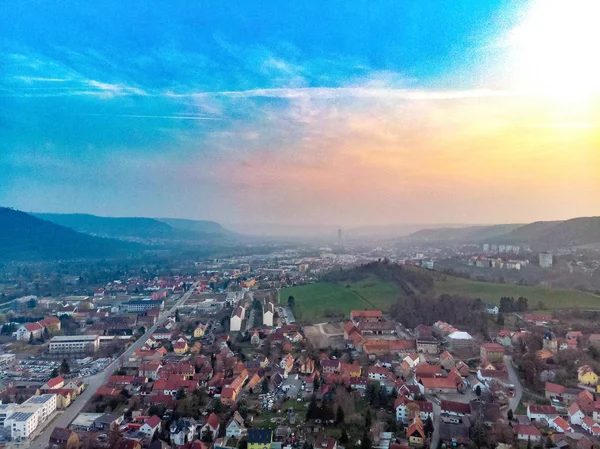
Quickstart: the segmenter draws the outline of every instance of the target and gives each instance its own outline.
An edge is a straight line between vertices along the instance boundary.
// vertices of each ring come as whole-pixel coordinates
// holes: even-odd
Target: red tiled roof
[[[161,423],[161,419],[158,416],[154,415],[146,420],[145,423],[146,424],[152,428],[154,429],[155,428]]]
[[[528,408],[531,413],[538,414],[552,415],[556,415],[558,414],[556,409],[554,406],[544,405],[529,405]]]
[[[465,403],[453,401],[442,400],[440,405],[442,413],[446,412],[467,415],[471,414],[471,408],[469,403]]]
[[[545,391],[557,394],[563,394],[565,390],[565,387],[561,385],[555,384],[550,382],[546,382],[545,387]]]
[[[532,425],[518,425],[516,426],[515,427],[515,433],[518,435],[522,435],[534,437],[537,436],[541,436],[541,435],[538,429]]]
[[[49,388],[54,388],[65,381],[63,377],[62,376],[58,376],[56,377],[51,379],[46,383]]]
[[[351,317],[354,318],[375,318],[382,317],[382,312],[379,310],[352,310],[351,313]]]

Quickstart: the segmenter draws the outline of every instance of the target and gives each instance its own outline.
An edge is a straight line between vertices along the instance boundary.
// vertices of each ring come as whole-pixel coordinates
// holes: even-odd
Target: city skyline
[[[3,136],[0,146],[0,204],[28,211],[127,216],[174,217],[215,220],[224,223],[326,224],[347,227],[404,223],[516,223],[600,215],[600,63],[592,58],[600,33],[594,24],[600,5],[591,1],[530,1],[517,5],[502,1],[460,1],[444,8],[419,2],[305,3],[283,7],[272,1],[259,9],[245,3],[211,6],[186,3],[156,7],[141,3],[35,5],[26,1],[0,7],[7,23],[0,31],[0,127]]]

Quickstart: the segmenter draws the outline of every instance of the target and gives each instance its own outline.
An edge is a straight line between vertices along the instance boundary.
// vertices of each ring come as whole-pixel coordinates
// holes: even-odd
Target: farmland
[[[298,319],[304,321],[312,321],[316,319],[343,316],[347,316],[351,310],[357,309],[376,308],[387,310],[402,293],[399,287],[392,282],[386,282],[372,275],[363,280],[356,282],[342,284],[329,282],[324,282],[281,289],[280,294],[281,301],[285,302],[289,296],[294,296],[296,303],[296,314]]]
[[[280,294],[281,301],[286,303],[288,296],[294,296],[296,305],[296,313],[298,320],[308,322],[338,318],[348,315],[351,310],[356,309],[374,308],[387,311],[403,293],[402,289],[392,281],[385,281],[374,275],[370,275],[363,279],[352,282],[324,282],[281,289]],[[447,294],[478,298],[487,303],[499,304],[501,296],[511,296],[515,298],[522,296],[527,297],[530,310],[543,309],[556,309],[578,307],[584,309],[600,309],[600,297],[576,290],[556,289],[543,286],[526,286],[510,284],[488,283],[438,274],[436,277],[432,295]]]
[[[576,307],[584,309],[600,309],[600,297],[587,293],[575,290],[559,289],[542,286],[526,286],[510,284],[489,283],[448,276],[442,276],[435,282],[435,294],[441,294],[445,293],[478,298],[487,303],[499,304],[501,297],[505,296],[517,298],[521,296],[528,298],[529,309],[538,309],[540,303],[547,309],[560,309]]]

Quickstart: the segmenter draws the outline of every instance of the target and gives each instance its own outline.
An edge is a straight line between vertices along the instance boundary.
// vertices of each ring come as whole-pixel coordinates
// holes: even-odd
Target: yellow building
[[[174,344],[173,349],[176,354],[183,354],[187,352],[188,350],[188,345],[186,340],[180,339]]]
[[[193,334],[194,338],[200,338],[204,336],[205,334],[205,327],[201,324],[194,329],[194,330]]]
[[[411,446],[422,446],[424,442],[425,435],[422,422],[419,417],[415,417],[410,425],[406,431],[406,435],[408,439]]]
[[[584,365],[578,368],[578,378],[579,382],[588,385],[596,386],[598,383],[598,376],[592,369],[589,365]]]
[[[248,449],[270,449],[273,439],[273,431],[270,429],[265,429],[257,428],[255,429],[248,429],[247,433]]]

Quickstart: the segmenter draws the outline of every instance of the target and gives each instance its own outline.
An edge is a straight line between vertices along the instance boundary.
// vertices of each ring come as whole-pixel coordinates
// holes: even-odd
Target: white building
[[[57,409],[57,394],[43,394],[39,396],[34,396],[25,401],[22,406],[34,405],[38,407],[40,411],[39,413],[40,421],[43,422],[47,420]]]
[[[243,419],[240,414],[236,411],[226,427],[226,437],[231,438],[240,439],[246,434],[246,430]]]
[[[543,252],[539,254],[539,266],[542,268],[552,268],[553,264],[553,258],[552,254],[545,252]]]
[[[272,302],[264,300],[266,301],[265,302],[263,306],[263,325],[268,326],[273,326],[274,310],[274,306]]]
[[[29,438],[32,433],[36,430],[39,425],[38,415],[36,413],[26,412],[14,412],[6,418],[4,424],[5,430],[5,434],[11,438],[11,440],[24,440]]]
[[[49,343],[49,353],[77,353],[89,351],[94,352],[99,349],[99,336],[95,335],[78,335],[74,336],[57,336],[52,338]]]
[[[244,307],[240,306],[237,306],[232,315],[230,319],[230,331],[240,331],[241,329],[241,325],[245,315],[245,311]]]

